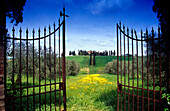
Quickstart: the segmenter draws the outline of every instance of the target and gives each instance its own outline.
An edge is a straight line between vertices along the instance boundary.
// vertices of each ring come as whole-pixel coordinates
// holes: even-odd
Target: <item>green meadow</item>
[[[117,103],[117,74],[105,74],[104,71],[105,64],[117,58],[112,56],[96,56],[96,66],[89,66],[89,56],[70,56],[65,58],[68,60],[74,60],[80,64],[80,70],[79,74],[74,76],[70,76],[70,75],[66,77],[67,103],[67,110],[70,111],[116,111]],[[51,93],[46,93],[44,92],[54,91],[59,89],[59,85],[47,85],[51,83],[59,82],[59,78],[57,76],[56,82],[54,78],[47,78],[46,81],[44,80],[39,81],[39,77],[35,77],[34,88],[33,87],[21,89],[19,84],[15,84],[14,87],[19,89],[14,91],[7,91],[8,96],[12,98],[15,94],[15,100],[8,100],[7,108],[9,111],[13,110],[13,103],[15,103],[15,110],[19,110],[20,106],[20,99],[22,102],[22,110],[27,111],[27,108],[32,111],[35,105],[35,111],[39,111],[40,106],[42,111],[45,111],[45,109],[54,111],[55,109],[59,110],[59,91]],[[131,76],[128,82],[128,75],[124,76],[126,77],[122,76],[122,84],[131,85],[134,83],[134,87],[137,87],[137,83],[140,88],[142,88],[142,79],[140,75],[138,82],[136,75],[133,80]],[[122,108],[127,110],[128,106],[128,101],[130,102],[129,107],[131,111],[132,109],[133,96],[124,95],[123,93],[120,93],[119,96],[121,98],[120,102],[122,103]],[[138,95],[140,96],[147,97],[147,90],[144,91],[142,96],[142,90],[136,90],[138,89],[133,90],[132,88],[126,88],[122,87],[122,92]],[[29,76],[27,82],[27,76],[22,74],[22,87],[33,86],[33,77]],[[13,88],[12,82],[7,78],[7,85],[8,89]],[[145,110],[147,110],[147,101],[145,98],[144,103]],[[150,101],[150,110],[152,110],[154,102]],[[143,99],[139,98],[139,105],[142,106],[142,100]],[[144,80],[143,87],[147,89],[146,82]],[[150,98],[153,98],[153,92],[149,92]],[[155,93],[157,99],[159,99],[159,93]],[[61,103],[63,95],[61,90]],[[148,89],[154,89],[151,85]],[[134,107],[135,105],[136,110],[137,103],[135,102]],[[63,102],[60,107],[63,109]],[[119,81],[121,81],[121,76],[119,76]],[[19,96],[24,96],[21,100]],[[156,87],[156,90],[159,90],[159,87]],[[134,101],[138,98],[135,96]],[[43,86],[46,82],[47,86]],[[158,104],[155,108],[159,108]],[[27,97],[27,94],[32,96]],[[42,85],[41,88],[37,86]],[[43,93],[40,95],[37,93]],[[28,101],[28,106],[26,105]]]

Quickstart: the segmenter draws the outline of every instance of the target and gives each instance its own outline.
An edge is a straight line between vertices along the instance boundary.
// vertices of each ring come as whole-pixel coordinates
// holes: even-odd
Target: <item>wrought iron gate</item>
[[[161,102],[162,90],[163,89],[162,84],[162,72],[162,57],[164,56],[161,50],[160,32],[160,28],[158,28],[157,35],[155,33],[153,27],[150,35],[147,28],[145,34],[141,29],[141,32],[139,33],[132,29],[129,32],[129,28],[125,28],[125,26],[121,27],[121,23],[117,25],[117,88],[117,111],[123,111],[121,110],[128,111],[140,111],[138,110],[147,111],[162,111],[161,106],[162,106]],[[136,37],[139,36],[141,37]]]
[[[37,38],[35,30],[29,32],[27,28],[26,33],[24,38],[22,35],[22,29],[20,28],[18,33],[19,37],[16,37],[15,29],[13,26],[12,33],[12,37],[6,37],[5,40],[5,65],[4,79],[5,87],[5,107],[6,111],[15,110],[25,111],[34,110],[56,110],[60,110],[66,111],[66,84],[65,49],[65,16],[68,17],[65,13],[65,8],[63,8],[63,12],[60,12],[60,17],[63,16],[62,23],[59,18],[58,28],[55,24],[55,22],[52,29],[50,25],[47,33],[46,26],[41,37],[40,27],[37,32]],[[60,29],[62,28],[62,34]],[[59,36],[62,35],[62,38]]]

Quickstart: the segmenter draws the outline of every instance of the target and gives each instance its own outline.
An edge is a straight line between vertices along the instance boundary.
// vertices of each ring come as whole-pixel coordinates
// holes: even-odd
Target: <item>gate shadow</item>
[[[46,110],[50,110],[50,106],[51,106],[51,110],[55,110],[55,103],[56,105],[56,109],[59,110],[59,91],[56,91],[56,101],[55,98],[55,92],[51,92],[51,100],[50,97],[50,93],[46,93],[46,100],[45,98],[45,94],[38,95],[40,94],[38,94],[39,90],[39,88],[38,86],[35,90],[35,94],[37,95],[32,95],[33,93],[33,88],[28,89],[29,93],[27,98],[27,89],[23,89],[22,92],[22,96],[25,96],[21,98],[23,99],[22,100],[21,102],[22,106],[21,106],[20,105],[20,98],[14,99],[9,99],[13,97],[13,92],[14,91],[7,91],[7,95],[6,96],[7,100],[6,105],[6,110],[9,111],[17,110],[21,110],[21,107],[22,107],[22,111],[32,111],[34,110],[34,106],[35,106],[35,110],[38,111],[39,111],[40,106],[41,106],[41,110],[45,110],[45,103],[46,105]],[[15,96],[14,97],[20,97],[20,89],[14,92]],[[42,93],[46,92],[44,90],[45,86],[42,86],[41,91],[41,93]],[[10,83],[7,83],[8,89],[11,89],[12,87]],[[25,82],[22,83],[22,85],[25,85],[21,87],[26,87],[27,83]],[[15,84],[15,87],[19,88],[21,86]],[[62,94],[61,93],[61,104],[63,100],[62,98],[63,98]],[[34,84],[30,83],[29,82],[29,86],[31,86]],[[55,89],[51,90],[54,91],[54,90]],[[36,97],[35,98],[35,99],[32,98]],[[38,99],[41,98],[40,100]],[[28,101],[28,105],[27,103]]]
[[[100,95],[96,100],[96,101],[100,101],[104,103],[107,106],[112,108],[112,111],[116,111],[117,109],[117,90],[112,90],[109,92],[105,92],[101,94]],[[133,101],[133,97],[131,94],[129,97],[129,101],[128,100],[128,95],[126,94],[125,99],[124,98],[124,94],[119,93],[119,108],[120,110],[121,106],[123,111],[125,107],[125,111],[128,110],[128,102],[129,102],[129,109],[131,111],[133,106],[132,105]],[[161,111],[163,110],[163,106],[164,104],[161,105],[160,103],[156,102],[154,103],[156,104],[155,107],[156,111]],[[147,110],[148,106],[148,100],[146,99],[144,99],[144,110]],[[137,109],[137,96],[134,96],[134,109],[138,110]],[[153,109],[153,100],[149,100],[149,109],[152,111]],[[139,110],[142,110],[142,98],[139,98]],[[160,99],[159,98],[160,93],[155,93],[156,99]],[[150,98],[153,98],[153,92],[149,92]],[[134,89],[134,95],[137,95],[137,89]],[[144,91],[144,97],[147,97],[147,91]],[[139,90],[139,96],[143,95],[142,94],[142,90]],[[130,93],[132,94],[133,89],[129,89]],[[126,93],[129,93],[128,92],[128,89],[126,89]],[[121,90],[124,91],[124,89]]]

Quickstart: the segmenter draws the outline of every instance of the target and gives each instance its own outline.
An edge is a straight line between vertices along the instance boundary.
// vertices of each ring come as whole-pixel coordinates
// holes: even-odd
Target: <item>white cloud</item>
[[[92,13],[94,15],[99,14],[103,12],[107,12],[108,10],[108,12],[113,11],[120,9],[125,9],[133,5],[133,0],[93,0],[93,1],[89,3],[86,7],[86,9]]]

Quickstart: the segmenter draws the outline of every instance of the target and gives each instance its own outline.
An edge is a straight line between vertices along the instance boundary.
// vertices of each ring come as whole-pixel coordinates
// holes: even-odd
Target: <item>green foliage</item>
[[[162,93],[162,98],[164,105],[163,104],[164,108],[164,111],[169,111],[170,105],[170,94],[166,93],[164,93],[163,95]]]
[[[66,65],[66,74],[69,75],[73,75],[74,76],[78,74],[80,70],[80,65],[73,60],[67,60]]]
[[[66,59],[69,60],[73,60],[78,63],[80,64],[80,68],[85,68],[89,67],[90,62],[88,61],[90,61],[90,57],[88,56],[67,56]]]

